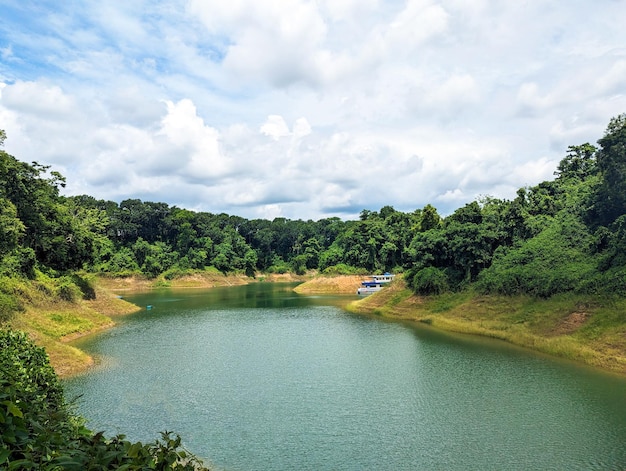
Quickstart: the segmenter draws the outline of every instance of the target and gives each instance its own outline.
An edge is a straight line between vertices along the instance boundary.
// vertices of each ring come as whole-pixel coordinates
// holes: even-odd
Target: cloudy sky
[[[116,202],[132,197],[190,209],[258,218],[316,219],[333,216],[354,220],[363,209],[379,210],[385,204],[406,212],[432,204],[444,215],[483,195],[512,199],[518,188],[550,179],[567,146],[598,141],[610,118],[626,111],[626,0],[527,0],[105,0],[50,1],[0,0],[0,129],[7,131],[5,150],[23,161],[47,164],[67,177],[66,195],[87,194]]]

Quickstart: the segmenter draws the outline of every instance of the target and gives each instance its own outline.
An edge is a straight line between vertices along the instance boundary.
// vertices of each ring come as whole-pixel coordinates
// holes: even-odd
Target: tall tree
[[[562,159],[554,173],[560,179],[569,179],[574,178],[582,180],[597,172],[596,155],[597,148],[589,143],[575,146],[569,146],[566,157]]]
[[[0,256],[10,252],[18,247],[18,244],[25,231],[25,227],[21,220],[17,216],[17,210],[14,204],[6,198],[0,198]]]
[[[601,225],[607,225],[614,221],[621,215],[626,213],[626,113],[611,119],[608,126],[604,137],[599,140],[600,149],[597,153],[597,165],[601,178],[601,182],[598,189],[595,204],[596,222]]]

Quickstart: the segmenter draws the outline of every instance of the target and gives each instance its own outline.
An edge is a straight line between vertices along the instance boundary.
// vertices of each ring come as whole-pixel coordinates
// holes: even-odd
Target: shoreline
[[[407,322],[425,324],[442,331],[492,338],[557,358],[568,360],[610,373],[626,376],[626,315],[616,329],[608,329],[604,332],[594,331],[594,323],[600,327],[605,319],[619,313],[626,312],[626,300],[621,300],[618,306],[576,296],[566,296],[543,300],[525,297],[482,296],[471,293],[457,293],[432,297],[421,297],[414,294],[406,286],[403,280],[397,280],[390,286],[370,296],[350,303],[346,308],[351,313]]]
[[[472,293],[457,293],[432,297],[421,297],[414,295],[400,278],[381,291],[348,304],[344,309],[351,313],[407,322],[426,324],[439,330],[494,338],[555,357],[570,360],[626,377],[626,300],[620,300],[612,303],[574,296],[544,300],[516,297],[479,296]],[[72,344],[78,339],[114,327],[116,317],[140,312],[141,308],[123,299],[120,293],[146,291],[163,288],[210,288],[222,286],[235,286],[259,282],[303,282],[293,290],[300,294],[354,294],[364,277],[359,275],[325,275],[262,274],[252,278],[241,275],[199,274],[172,280],[166,284],[161,280],[149,280],[135,277],[121,278],[97,277],[95,283],[96,299],[69,303],[52,303],[29,307],[10,324],[12,328],[26,331],[35,342],[46,349],[52,365],[61,379],[87,372],[98,363],[95,359]],[[600,325],[607,316],[621,318],[615,326],[599,333],[595,332],[593,322]]]
[[[44,306],[31,306],[10,325],[14,328],[25,331],[39,345],[44,347],[50,359],[51,364],[60,379],[64,379],[85,373],[98,364],[98,360],[72,344],[77,340],[112,328],[116,325],[115,318],[140,312],[142,308],[127,301],[119,293],[124,293],[148,291],[156,289],[191,289],[195,288],[204,289],[225,286],[238,286],[258,282],[285,282],[304,281],[312,276],[297,276],[290,274],[277,274],[259,275],[254,278],[243,275],[201,274],[186,276],[165,282],[161,279],[150,280],[142,277],[117,278],[98,276],[95,282],[96,300],[82,300],[76,303],[54,303]],[[62,317],[66,325],[61,326],[54,325],[54,320]]]

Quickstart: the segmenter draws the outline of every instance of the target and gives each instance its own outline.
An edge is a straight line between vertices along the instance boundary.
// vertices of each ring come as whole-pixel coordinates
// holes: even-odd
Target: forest
[[[40,274],[61,279],[79,271],[119,276],[140,275],[170,279],[189,273],[208,270],[248,274],[293,272],[301,274],[311,270],[329,274],[384,272],[402,273],[416,294],[433,294],[472,287],[480,292],[545,297],[564,292],[626,294],[626,113],[612,118],[596,146],[589,143],[570,146],[554,173],[555,179],[519,189],[514,200],[505,200],[486,196],[469,203],[443,218],[432,204],[406,213],[385,205],[379,211],[363,210],[358,220],[344,221],[336,217],[318,220],[260,219],[249,220],[234,215],[196,212],[163,203],[129,199],[116,203],[87,196],[61,196],[66,179],[58,172],[35,162],[28,165],[0,149],[0,278],[17,277],[32,279]],[[11,293],[0,287],[0,318],[9,316]],[[0,148],[7,136],[0,132]]]

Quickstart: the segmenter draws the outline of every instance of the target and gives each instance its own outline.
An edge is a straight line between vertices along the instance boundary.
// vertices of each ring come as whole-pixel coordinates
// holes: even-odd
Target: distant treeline
[[[130,199],[117,203],[87,196],[63,197],[58,192],[65,183],[63,176],[37,163],[27,164],[0,150],[0,276],[35,277],[38,271],[53,277],[77,270],[106,273],[172,277],[197,270],[216,269],[223,272],[304,272],[312,269],[327,273],[404,272],[410,285],[418,293],[428,294],[461,289],[470,285],[483,292],[545,296],[568,291],[587,293],[609,292],[626,295],[626,113],[611,119],[605,134],[595,146],[588,143],[569,147],[555,172],[555,179],[519,189],[513,201],[486,197],[470,202],[443,219],[432,205],[406,213],[385,205],[378,212],[362,210],[359,220],[346,221],[336,218],[303,221],[282,218],[250,220],[232,215],[190,211],[166,204]],[[0,146],[6,136],[0,132]]]

